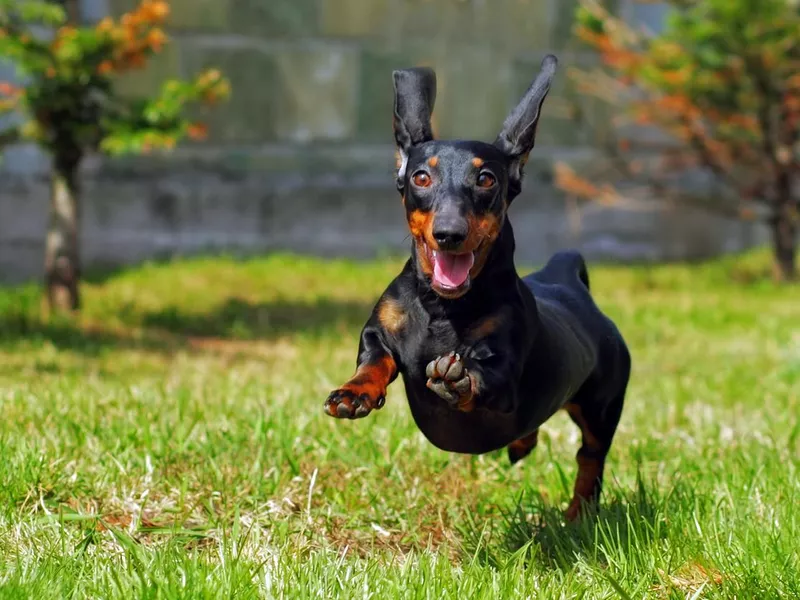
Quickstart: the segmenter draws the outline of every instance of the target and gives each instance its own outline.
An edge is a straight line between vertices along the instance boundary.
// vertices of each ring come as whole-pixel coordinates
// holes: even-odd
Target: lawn
[[[91,279],[85,287],[85,312],[77,323],[39,319],[39,290],[34,287],[0,290],[0,598],[435,598],[800,598],[800,289],[777,287],[762,278],[767,258],[759,253],[704,265],[591,269],[593,288],[601,306],[615,318],[631,347],[635,367],[622,421],[608,465],[606,491],[598,515],[568,526],[562,519],[576,470],[577,428],[561,413],[545,425],[535,454],[512,469],[503,452],[479,457],[446,454],[430,445],[413,425],[400,384],[391,388],[385,408],[360,421],[341,423],[322,414],[324,397],[353,372],[359,330],[378,294],[401,266],[394,260],[360,263],[277,256],[244,261],[216,258],[147,266]]]

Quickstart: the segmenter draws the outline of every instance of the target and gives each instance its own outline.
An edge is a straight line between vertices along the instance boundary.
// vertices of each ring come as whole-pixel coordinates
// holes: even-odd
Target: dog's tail
[[[575,254],[577,258],[578,264],[578,276],[589,291],[590,289],[590,283],[588,271],[587,266],[585,260],[581,254],[576,251]]]
[[[589,291],[590,284],[587,266],[584,257],[576,250],[565,250],[554,253],[544,270],[553,274],[555,279],[566,282],[566,278],[573,278],[576,276]]]

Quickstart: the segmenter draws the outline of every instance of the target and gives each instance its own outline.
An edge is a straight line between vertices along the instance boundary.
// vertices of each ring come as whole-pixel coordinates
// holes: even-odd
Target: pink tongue
[[[460,254],[450,254],[434,251],[433,253],[434,271],[433,278],[435,283],[442,287],[451,288],[456,288],[462,285],[469,276],[469,272],[474,262],[474,256],[472,253]]]

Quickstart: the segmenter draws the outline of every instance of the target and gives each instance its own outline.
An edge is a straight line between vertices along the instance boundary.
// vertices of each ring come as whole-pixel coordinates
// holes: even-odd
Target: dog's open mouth
[[[449,296],[459,295],[467,290],[470,285],[470,271],[476,261],[474,252],[459,253],[447,252],[439,250],[433,250],[427,247],[433,268],[432,279],[433,288],[444,295]]]

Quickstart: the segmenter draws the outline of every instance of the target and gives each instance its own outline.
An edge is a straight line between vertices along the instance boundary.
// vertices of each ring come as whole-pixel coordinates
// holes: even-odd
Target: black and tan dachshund
[[[533,147],[540,113],[558,63],[554,56],[544,58],[541,71],[492,144],[474,141],[434,141],[430,122],[437,88],[434,72],[426,67],[395,71],[394,133],[398,149],[397,181],[413,242],[410,260],[381,297],[361,334],[357,371],[351,379],[327,398],[324,410],[333,417],[351,419],[364,417],[384,405],[387,386],[401,373],[413,418],[426,437],[441,450],[478,455],[505,447],[513,464],[528,455],[536,445],[539,427],[558,410],[564,408],[582,431],[582,444],[577,454],[578,476],[566,518],[577,518],[584,502],[595,502],[600,495],[605,460],[620,418],[631,365],[627,347],[615,324],[598,309],[590,294],[587,271],[580,253],[557,252],[543,269],[520,279],[514,265],[515,240],[506,210],[520,191],[524,166]]]

